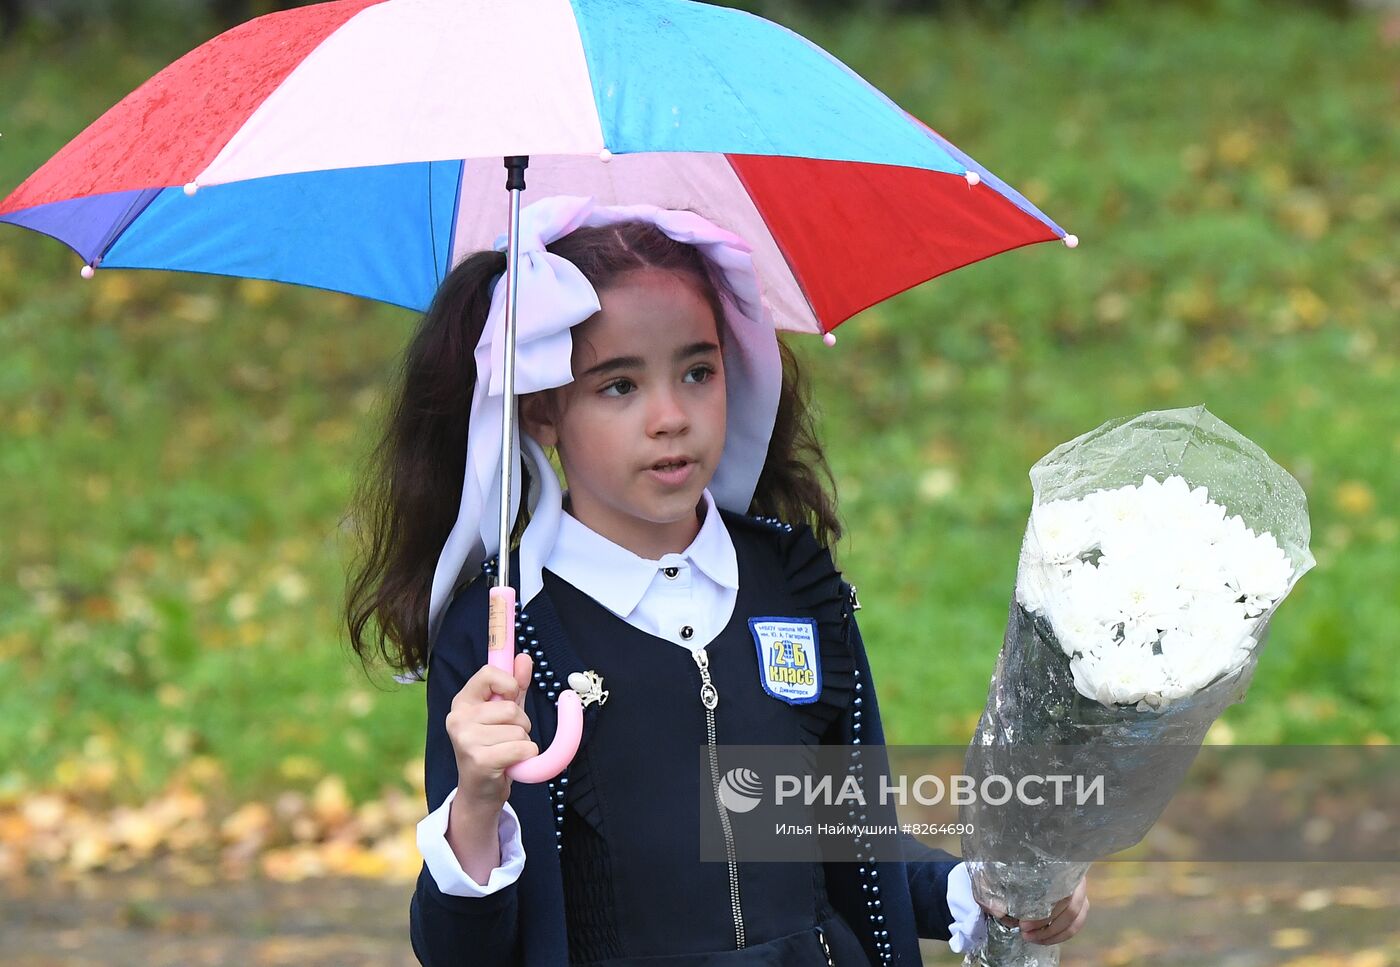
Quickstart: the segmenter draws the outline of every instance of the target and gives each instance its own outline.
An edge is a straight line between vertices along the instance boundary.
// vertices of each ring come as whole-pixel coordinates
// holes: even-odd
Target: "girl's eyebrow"
[[[580,378],[585,378],[617,370],[643,367],[646,362],[639,356],[621,356],[602,361],[586,370]],[[675,353],[675,360],[679,362],[691,357],[713,351],[718,351],[720,347],[715,342],[701,341],[684,346]]]

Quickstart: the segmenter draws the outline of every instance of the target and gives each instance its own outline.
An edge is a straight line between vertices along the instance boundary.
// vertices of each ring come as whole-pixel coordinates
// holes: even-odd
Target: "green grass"
[[[1296,474],[1310,495],[1317,565],[1282,608],[1247,701],[1223,716],[1241,743],[1393,741],[1400,733],[1396,630],[1400,625],[1400,397],[1397,393],[1400,195],[1395,59],[1371,18],[1333,19],[1295,6],[1131,5],[1077,18],[1043,7],[1003,25],[954,19],[790,21],[1016,186],[1083,241],[1078,251],[1038,245],[971,266],[890,301],[843,326],[835,350],[804,341],[850,533],[837,550],[846,575],[861,588],[862,618],[892,741],[966,742],[999,648],[1030,491],[1026,469],[1051,447],[1112,417],[1202,401]],[[364,677],[347,653],[338,614],[347,548],[339,527],[357,467],[374,434],[381,390],[415,321],[406,313],[324,293],[202,277],[112,272],[82,283],[75,258],[55,242],[10,228],[0,234],[0,794],[41,787],[90,788],[121,799],[148,795],[194,754],[223,764],[230,796],[251,796],[337,772],[362,796],[400,777],[422,748],[423,692]],[[0,191],[7,191],[103,109],[203,36],[98,33],[64,41],[33,39],[0,57]]]

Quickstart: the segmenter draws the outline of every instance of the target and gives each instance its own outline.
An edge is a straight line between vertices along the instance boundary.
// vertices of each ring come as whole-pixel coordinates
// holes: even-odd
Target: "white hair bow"
[[[594,315],[601,307],[595,288],[571,262],[546,250],[547,245],[577,229],[633,221],[650,222],[675,241],[695,246],[719,270],[734,298],[721,292],[728,338],[722,338],[728,413],[725,448],[709,490],[720,507],[746,513],[766,457],[781,386],[781,366],[773,320],[762,297],[748,243],[692,212],[667,210],[648,205],[597,206],[591,197],[551,196],[525,207],[520,211],[515,390],[519,396],[571,383],[572,327]],[[471,574],[498,551],[503,355],[506,286],[497,282],[482,336],[474,353],[477,377],[472,399],[462,495],[457,520],[441,552],[434,575],[429,612],[429,640],[434,640],[445,608],[464,572]],[[521,539],[519,602],[525,606],[542,588],[541,572],[557,538],[562,496],[553,468],[539,443],[517,431],[515,444],[527,462],[533,482],[527,501],[532,517]],[[518,518],[521,494],[513,487],[511,517]],[[497,251],[506,250],[505,234],[494,242]]]

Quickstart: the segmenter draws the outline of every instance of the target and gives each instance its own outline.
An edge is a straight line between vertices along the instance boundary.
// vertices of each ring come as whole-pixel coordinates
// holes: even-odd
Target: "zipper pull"
[[[708,655],[704,647],[692,651],[692,656],[699,668],[702,680],[702,686],[700,692],[700,699],[704,707],[709,710],[716,709],[719,699],[717,690],[712,683],[709,671]]]

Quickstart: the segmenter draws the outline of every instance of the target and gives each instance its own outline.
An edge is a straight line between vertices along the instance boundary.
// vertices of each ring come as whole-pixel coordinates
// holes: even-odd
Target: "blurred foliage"
[[[1203,402],[1296,474],[1311,497],[1317,566],[1281,610],[1247,702],[1228,710],[1214,736],[1241,742],[1391,742],[1400,732],[1394,627],[1400,626],[1400,392],[1400,270],[1393,245],[1400,223],[1397,30],[1377,13],[1339,19],[1304,6],[1233,3],[1109,6],[1089,16],[1060,2],[1027,7],[1009,21],[917,15],[787,19],[1020,189],[1083,240],[1077,251],[1039,245],[968,267],[872,309],[842,328],[836,349],[797,339],[814,377],[849,532],[837,553],[855,584],[892,742],[959,742],[970,736],[1000,642],[1030,495],[1026,469],[1054,445],[1117,415]],[[0,803],[38,788],[98,800],[149,800],[196,762],[214,762],[230,799],[303,790],[343,775],[350,800],[370,801],[422,752],[423,692],[363,675],[347,652],[338,613],[347,551],[341,524],[352,481],[376,430],[385,385],[414,320],[402,312],[334,295],[252,282],[130,271],[79,281],[77,259],[53,241],[10,228],[0,232]],[[80,36],[24,31],[0,61],[0,191],[8,190],[119,97],[210,33],[174,17],[163,32],[95,23]]]

